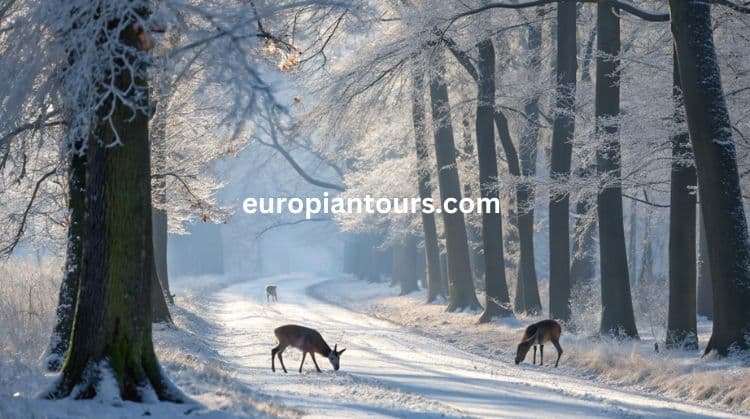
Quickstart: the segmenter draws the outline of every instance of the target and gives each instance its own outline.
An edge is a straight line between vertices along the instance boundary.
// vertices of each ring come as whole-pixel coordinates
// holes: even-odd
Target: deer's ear
[[[345,353],[346,348],[345,348],[340,351],[338,351],[338,354],[341,355],[344,351]]]

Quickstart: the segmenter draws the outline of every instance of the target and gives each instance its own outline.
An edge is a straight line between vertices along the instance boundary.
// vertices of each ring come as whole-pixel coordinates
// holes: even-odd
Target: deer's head
[[[527,340],[520,343],[517,348],[517,353],[515,359],[515,364],[517,365],[522,362],[523,362],[528,352],[532,346],[532,340]]]
[[[340,366],[340,355],[347,349],[343,349],[339,351],[337,349],[337,344],[335,344],[333,349],[330,353],[328,357],[328,358],[332,365],[334,369],[335,370],[339,370]]]

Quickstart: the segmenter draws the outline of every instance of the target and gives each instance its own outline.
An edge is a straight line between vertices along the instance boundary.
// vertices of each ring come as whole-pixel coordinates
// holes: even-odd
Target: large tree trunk
[[[620,104],[620,79],[619,74],[620,32],[619,9],[614,8],[610,0],[599,0],[597,6],[597,57],[595,103],[597,123],[597,134],[604,138],[597,152],[597,167],[599,175],[608,179],[609,184],[600,190],[597,198],[598,208],[601,277],[602,311],[600,330],[601,334],[613,334],[637,338],[638,334],[635,323],[628,271],[623,222],[623,214],[621,188],[619,181],[621,174],[619,133],[618,122],[611,120],[618,117]]]
[[[733,345],[743,349],[748,348],[750,332],[750,244],[748,237],[748,229],[744,211],[731,126],[721,83],[720,73],[713,42],[709,2],[692,0],[669,0],[672,19],[672,28],[679,64],[689,134],[695,157],[701,206],[703,212],[709,255],[714,301],[714,323],[711,337],[706,348],[706,353],[715,350],[725,356]]]
[[[699,205],[697,211],[697,225],[698,241],[697,272],[698,276],[697,295],[697,314],[705,317],[709,319],[713,319],[713,298],[710,267],[708,251],[708,247],[706,239],[705,226]]]
[[[430,92],[440,193],[442,202],[450,198],[460,201],[461,197],[461,185],[456,165],[456,155],[448,92],[444,77],[445,73],[444,54],[442,50],[435,50],[432,55],[432,65],[430,83]],[[476,309],[481,307],[476,297],[469,259],[465,220],[463,215],[459,210],[451,214],[447,211],[443,211],[447,255],[449,298],[447,311],[455,311],[465,309]]]
[[[498,175],[494,136],[493,117],[495,98],[495,56],[494,47],[490,38],[478,43],[478,94],[476,118],[476,135],[481,197],[499,201],[499,195],[495,185]],[[512,316],[505,273],[502,233],[502,215],[498,204],[496,211],[482,211],[482,236],[484,251],[484,274],[486,299],[484,311],[478,322],[487,322],[496,317]]]
[[[82,265],[82,247],[85,223],[85,168],[86,159],[84,155],[73,152],[68,173],[68,207],[70,219],[67,234],[67,253],[56,313],[56,320],[49,344],[49,353],[45,361],[46,367],[49,371],[59,371],[62,366],[70,341],[79,288]]]
[[[426,125],[425,123],[426,109],[424,94],[424,77],[421,71],[414,70],[412,101],[412,115],[414,127],[417,162],[418,187],[421,200],[432,199],[432,191],[430,175],[430,166]],[[444,295],[440,265],[440,252],[434,214],[423,212],[421,214],[424,236],[427,271],[427,302],[433,302],[439,297]]]
[[[101,119],[88,149],[86,172],[86,216],[83,249],[83,263],[79,297],[68,354],[57,387],[47,395],[51,398],[90,398],[96,395],[100,385],[108,386],[116,383],[102,383],[110,375],[114,377],[121,397],[126,400],[142,401],[156,396],[161,400],[184,401],[183,397],[162,373],[153,349],[149,295],[153,279],[153,248],[151,218],[150,154],[148,136],[148,117],[141,112],[133,112],[119,100],[111,111],[112,124]],[[133,74],[125,67],[115,77],[116,87],[125,93],[132,77],[142,89],[147,81],[141,78],[143,73]],[[120,35],[129,45],[137,45],[137,36],[132,24]],[[115,129],[124,145],[109,147],[115,136]],[[99,115],[107,114],[108,109],[100,109]]]
[[[550,177],[566,184],[570,176],[573,137],[575,128],[575,101],[577,68],[576,51],[576,6],[572,3],[559,3],[557,11],[557,80],[556,103],[557,110],[554,122],[552,139]],[[566,321],[570,319],[570,298],[569,195],[566,190],[559,193],[551,193],[549,207],[550,253],[549,314],[550,318]]]
[[[696,197],[692,190],[698,184],[695,166],[687,162],[692,155],[688,136],[685,132],[674,135],[671,139],[672,154],[669,247],[669,304],[666,343],[668,348],[683,347],[690,350],[698,350],[696,315]],[[676,53],[673,60],[673,76],[674,120],[680,126],[685,125],[681,95],[681,85]]]

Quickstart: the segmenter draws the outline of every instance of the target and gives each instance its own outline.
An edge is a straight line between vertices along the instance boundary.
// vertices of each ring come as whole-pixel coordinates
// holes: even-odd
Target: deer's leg
[[[556,349],[558,354],[557,359],[555,365],[555,367],[557,367],[559,363],[560,358],[563,352],[563,350],[560,345],[558,340],[552,340],[552,342]]]
[[[544,345],[540,345],[540,366],[544,365],[543,364],[543,349]]]
[[[537,347],[536,345],[533,345],[533,360],[532,364],[535,365],[536,361],[536,357]]]
[[[322,372],[319,367],[316,361],[315,354],[314,352],[311,352],[311,356],[317,371],[318,372]]]
[[[303,354],[301,363],[299,368],[299,372],[302,373],[302,370],[305,359],[307,352],[304,352],[303,350]]]
[[[275,358],[278,352],[279,348],[279,346],[272,348],[272,352],[271,350],[272,356],[272,371],[275,372]]]
[[[279,350],[277,354],[278,357],[281,365],[284,372],[287,373],[287,371],[284,364],[282,356],[283,349],[281,350]]]

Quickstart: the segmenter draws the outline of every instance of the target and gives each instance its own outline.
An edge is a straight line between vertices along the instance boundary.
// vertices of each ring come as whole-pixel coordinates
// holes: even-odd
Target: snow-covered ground
[[[374,285],[350,280],[328,281],[322,278],[304,275],[289,276],[240,282],[212,292],[205,292],[193,299],[207,318],[224,327],[216,339],[218,353],[234,369],[239,380],[272,396],[272,400],[315,417],[406,416],[412,417],[453,416],[498,417],[607,417],[618,416],[641,417],[732,417],[730,413],[631,389],[614,389],[600,382],[579,377],[550,367],[516,366],[503,357],[489,357],[466,351],[451,343],[420,334],[411,329],[346,308],[353,301],[347,297]],[[270,372],[270,350],[275,344],[272,328],[286,323],[299,323],[318,329],[329,343],[347,348],[340,371],[334,373],[325,359],[320,362],[323,373],[316,373],[309,358],[302,374],[296,372],[301,355],[292,349],[284,357],[290,373]],[[278,283],[280,302],[265,303],[263,286],[269,282]],[[325,294],[333,303],[323,301],[307,292],[309,287],[315,295]],[[418,309],[422,302],[415,299],[407,303]],[[507,355],[508,347],[497,348]]]
[[[595,340],[585,336],[575,335],[564,330],[561,342],[565,351],[559,369],[545,370],[549,375],[574,377],[597,383],[605,387],[648,394],[657,394],[690,403],[697,403],[745,415],[750,414],[750,365],[745,358],[731,357],[727,359],[700,358],[701,352],[667,351],[654,352],[654,340],[646,337],[640,342],[619,342],[607,339]],[[477,325],[478,313],[446,313],[443,305],[426,304],[424,291],[398,297],[399,289],[383,284],[364,284],[348,278],[323,282],[310,288],[309,292],[318,298],[410,328],[414,332],[452,345],[468,352],[506,364],[512,362],[516,347],[525,326],[541,318],[504,319],[488,324]],[[699,324],[701,344],[705,345],[710,334],[710,321],[704,321]],[[553,363],[556,353],[550,345],[546,360]],[[530,370],[538,371],[539,367],[522,363],[524,374]]]
[[[205,417],[268,416],[297,417],[516,417],[734,417],[738,414],[650,393],[646,389],[622,385],[612,386],[603,374],[585,373],[581,367],[571,366],[579,344],[564,336],[562,342],[566,350],[560,368],[514,365],[509,360],[516,343],[502,341],[496,347],[491,334],[506,329],[515,334],[522,326],[519,322],[478,327],[471,322],[476,316],[443,313],[441,307],[422,304],[422,296],[391,297],[398,291],[379,284],[368,284],[349,279],[334,279],[302,274],[259,279],[207,277],[176,281],[172,289],[178,296],[174,316],[178,328],[159,327],[154,333],[161,363],[176,384],[200,404],[194,405],[111,403],[63,401],[57,402],[40,401],[30,397],[41,381],[26,379],[22,384],[0,378],[0,417],[165,417],[201,415]],[[302,375],[297,372],[302,354],[290,348],[284,356],[289,374],[270,372],[270,349],[276,344],[272,330],[285,323],[298,323],[318,329],[329,344],[345,348],[339,371],[333,371],[326,358],[317,357],[323,373],[317,373],[308,356]],[[279,302],[265,302],[263,285],[272,282],[279,286]],[[379,309],[379,315],[404,323],[420,320],[422,330],[377,318],[367,313]],[[619,352],[614,352],[611,361],[616,366]],[[472,342],[464,341],[467,336],[478,339]],[[16,398],[9,391],[19,392]]]

